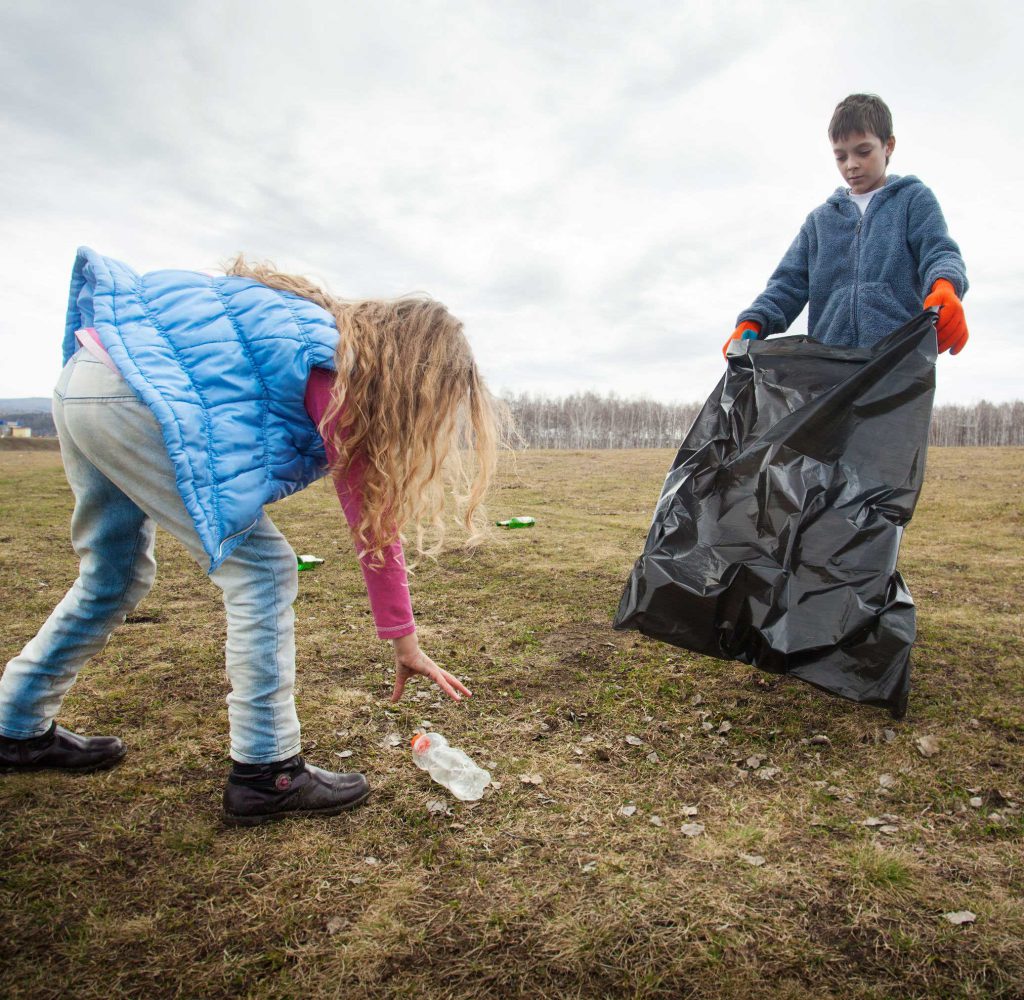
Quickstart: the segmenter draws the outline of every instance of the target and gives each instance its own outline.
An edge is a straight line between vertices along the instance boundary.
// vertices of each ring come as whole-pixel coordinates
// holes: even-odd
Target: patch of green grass
[[[905,889],[910,887],[914,881],[912,871],[906,862],[883,848],[873,844],[859,846],[849,854],[849,862],[853,878],[866,886],[887,889]]]

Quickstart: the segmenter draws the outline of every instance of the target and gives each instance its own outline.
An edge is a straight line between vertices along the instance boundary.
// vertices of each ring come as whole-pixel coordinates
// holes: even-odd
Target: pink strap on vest
[[[104,364],[116,374],[121,375],[99,339],[97,331],[93,328],[82,328],[75,331],[76,338],[85,350],[97,360]]]

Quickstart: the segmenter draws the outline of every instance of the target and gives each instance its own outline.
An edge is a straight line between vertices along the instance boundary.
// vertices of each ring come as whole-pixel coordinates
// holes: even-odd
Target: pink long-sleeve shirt
[[[407,575],[401,543],[397,541],[385,549],[383,565],[377,566],[356,545],[378,636],[384,639],[394,639],[415,632]],[[334,482],[341,505],[353,534],[362,512],[362,483],[364,463],[356,460]],[[333,372],[314,367],[307,383],[305,401],[307,412],[318,428],[328,405],[335,376]],[[337,454],[328,436],[324,439],[328,460],[333,463]]]
[[[361,516],[363,499],[362,486],[364,464],[357,460],[341,475],[334,479],[337,494],[357,547],[363,576],[378,636],[383,639],[396,639],[415,632],[415,628],[403,550],[400,542],[395,542],[384,550],[383,565],[376,565],[361,549],[355,539],[354,530]],[[329,370],[314,368],[307,383],[304,400],[307,413],[318,428],[329,403],[335,375]],[[86,350],[116,372],[116,367],[99,340],[94,329],[76,330],[76,337]],[[324,440],[328,459],[332,464],[337,455],[327,435]]]

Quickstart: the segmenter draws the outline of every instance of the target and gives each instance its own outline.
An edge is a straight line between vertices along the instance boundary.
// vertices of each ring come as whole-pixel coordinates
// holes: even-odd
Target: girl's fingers
[[[429,657],[425,656],[413,664],[399,665],[396,674],[395,688],[391,700],[395,703],[401,698],[407,677],[411,673],[421,674],[438,685],[447,696],[456,701],[461,701],[463,696],[472,697],[472,692],[456,677],[436,664]]]
[[[440,667],[436,667],[437,673],[435,679],[440,685],[441,677],[448,686],[467,696],[472,696],[471,692],[459,679],[449,672]]]
[[[472,693],[458,678],[448,672],[444,672],[446,677],[453,687],[454,687],[461,693],[471,697]]]
[[[393,703],[397,702],[401,699],[404,689],[406,678],[406,674],[400,667],[396,671],[395,685],[391,699]]]
[[[461,700],[461,696],[455,690],[445,677],[439,674],[434,679],[443,692],[456,701]]]

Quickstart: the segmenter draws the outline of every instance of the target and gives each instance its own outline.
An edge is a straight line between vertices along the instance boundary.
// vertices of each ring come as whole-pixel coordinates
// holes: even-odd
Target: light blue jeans
[[[154,548],[156,524],[176,536],[205,570],[209,561],[176,487],[175,475],[156,419],[119,375],[81,350],[67,364],[56,387],[53,407],[67,479],[76,498],[70,533],[80,564],[78,579],[25,649],[8,663],[0,682],[0,736],[26,738],[45,733],[84,663],[107,643],[109,636],[150,590],[156,574]],[[286,759],[300,751],[300,732],[293,696],[295,659],[293,602],[298,591],[297,562],[293,550],[265,513],[249,536],[209,578],[222,590],[227,619],[226,668],[232,691],[227,697],[232,759],[245,763],[263,763]],[[182,670],[191,669],[185,652]]]

